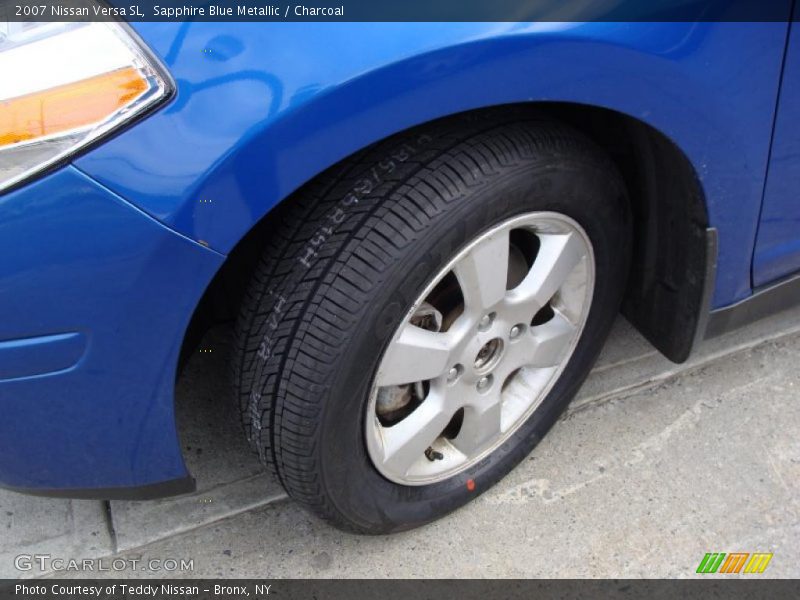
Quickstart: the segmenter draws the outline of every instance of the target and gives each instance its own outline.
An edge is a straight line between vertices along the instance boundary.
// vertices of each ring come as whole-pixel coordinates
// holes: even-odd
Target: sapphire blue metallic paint
[[[768,175],[765,192],[763,209],[753,264],[753,282],[755,286],[761,286],[800,270],[800,59],[800,28],[795,21],[787,49],[786,59]],[[800,19],[800,5],[795,8],[795,19]]]
[[[166,224],[225,253],[279,201],[328,166],[368,144],[404,128],[456,112],[495,104],[532,101],[566,101],[607,107],[645,121],[674,141],[693,163],[706,193],[711,224],[720,232],[719,276],[713,303],[719,307],[750,295],[752,250],[757,227],[787,23],[543,23],[380,24],[286,23],[141,23],[135,28],[167,65],[178,85],[177,97],[167,108],[76,162],[82,169]],[[201,198],[214,198],[212,204],[199,204]]]
[[[752,294],[751,276],[760,284],[800,267],[797,201],[797,134],[794,129],[800,43],[791,41],[762,225],[752,266],[789,23],[415,23],[226,23],[136,23],[138,32],[164,62],[177,83],[177,94],[167,106],[57,171],[0,197],[0,404],[7,418],[0,420],[0,484],[25,488],[118,488],[154,484],[187,477],[174,425],[173,392],[180,343],[197,302],[232,248],[279,202],[330,165],[371,143],[408,127],[461,111],[507,103],[558,101],[606,107],[643,121],[669,137],[691,161],[705,193],[711,225],[720,235],[714,306],[726,306]]]
[[[77,332],[49,335],[4,341],[0,341],[0,381],[19,378],[52,373],[68,369],[76,365],[83,355],[86,349],[87,339],[84,334]]]
[[[0,341],[0,405],[5,417],[0,420],[0,484],[24,488],[108,488],[133,486],[181,478],[186,474],[173,420],[173,395],[177,360],[185,328],[204,288],[224,259],[219,254],[176,234],[70,166],[0,197]]]

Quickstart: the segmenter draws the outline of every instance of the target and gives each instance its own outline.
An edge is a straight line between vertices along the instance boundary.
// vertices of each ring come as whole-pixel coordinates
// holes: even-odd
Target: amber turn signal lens
[[[148,84],[136,68],[126,67],[83,80],[0,102],[0,147],[85,128],[102,122],[143,94],[148,88]]]
[[[138,116],[164,102],[172,94],[173,86],[165,69],[134,36],[127,26],[120,22],[26,22],[0,23],[0,195],[13,186],[78,153]],[[91,4],[95,0],[80,0]]]

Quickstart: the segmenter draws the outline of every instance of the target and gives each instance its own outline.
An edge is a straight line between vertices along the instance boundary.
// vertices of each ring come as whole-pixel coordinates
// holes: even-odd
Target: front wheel
[[[533,449],[577,391],[598,354],[620,305],[628,263],[630,231],[625,189],[614,166],[591,142],[569,129],[536,117],[478,119],[436,124],[398,136],[338,167],[284,210],[279,240],[268,248],[251,285],[239,325],[237,381],[246,431],[265,462],[271,465],[290,495],[336,526],[365,533],[383,533],[416,527],[453,511],[498,481]]]

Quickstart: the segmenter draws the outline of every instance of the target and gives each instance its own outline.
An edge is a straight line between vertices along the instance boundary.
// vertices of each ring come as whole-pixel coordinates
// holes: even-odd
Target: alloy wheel
[[[595,267],[591,242],[579,224],[564,214],[538,211],[509,219],[485,232],[462,250],[432,279],[396,331],[379,364],[370,395],[365,423],[368,454],[377,470],[389,480],[406,485],[425,485],[441,481],[471,467],[501,445],[532,415],[567,364],[583,329],[592,299]]]

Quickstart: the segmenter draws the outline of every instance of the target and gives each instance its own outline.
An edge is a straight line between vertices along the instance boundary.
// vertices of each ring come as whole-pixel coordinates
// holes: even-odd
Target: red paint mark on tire
[[[471,492],[475,490],[475,483],[473,479],[468,479],[470,480],[467,480],[466,484],[467,490]]]

